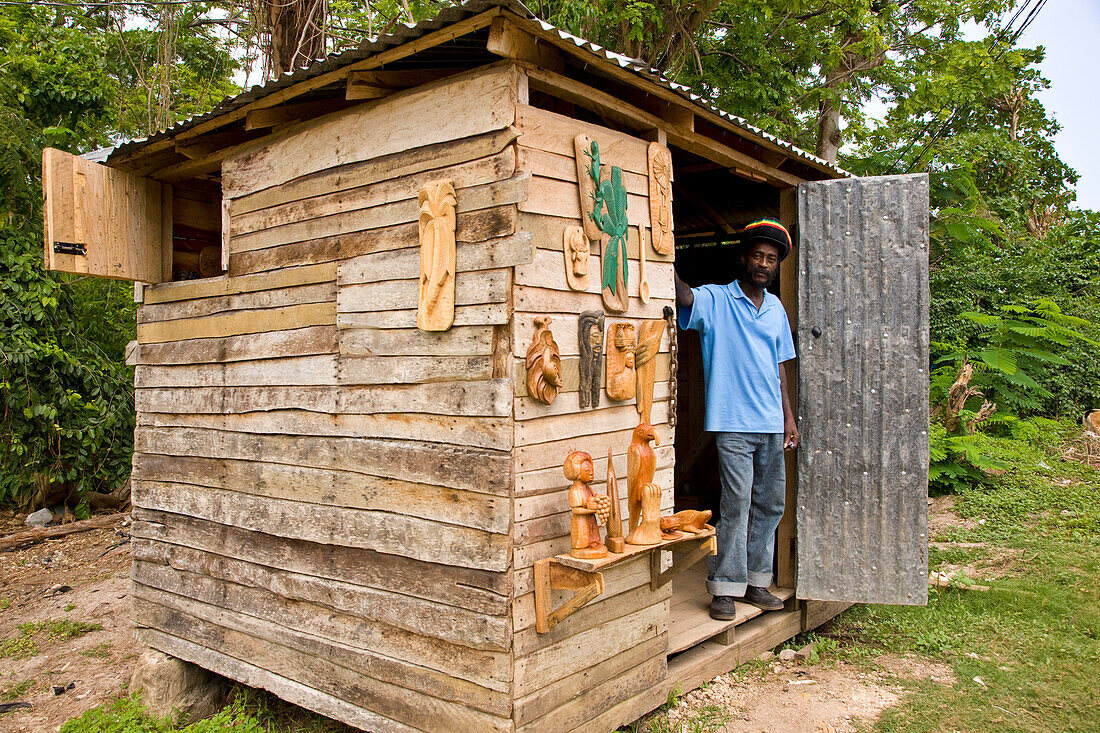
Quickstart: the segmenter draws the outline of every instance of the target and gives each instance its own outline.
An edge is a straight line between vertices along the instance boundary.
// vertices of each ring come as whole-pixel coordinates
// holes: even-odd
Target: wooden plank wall
[[[638,300],[638,225],[649,226],[646,141],[522,104],[517,109],[518,166],[531,172],[531,197],[519,205],[521,230],[531,232],[537,249],[533,263],[515,268],[512,350],[515,392],[514,609],[514,714],[517,730],[562,731],[576,728],[609,730],[659,705],[666,671],[667,628],[671,587],[650,591],[647,555],[605,571],[606,593],[544,635],[534,629],[533,562],[569,550],[568,484],[561,471],[567,453],[584,449],[594,457],[597,492],[605,491],[607,451],[611,446],[626,518],[626,450],[639,419],[634,403],[612,403],[604,390],[598,409],[579,409],[577,317],[582,310],[601,310],[598,252],[593,252],[589,292],[572,292],[566,283],[562,231],[581,220],[573,147],[574,136],[585,132],[599,141],[602,162],[622,167],[629,198],[630,309],[622,316],[606,314],[606,324],[662,317],[663,306],[674,303],[672,259],[647,250],[647,271],[652,298],[647,305]],[[534,331],[534,318],[546,314],[554,318],[551,327],[561,352],[565,387],[550,406],[544,405],[526,396],[524,357]],[[674,432],[667,424],[669,363],[667,335],[658,358],[653,420],[661,436],[656,481],[665,488],[665,508],[671,507],[673,494]],[[566,594],[555,593],[555,606],[563,601]]]
[[[525,200],[532,181],[518,164],[514,126],[518,76],[500,64],[293,127],[284,137],[226,161],[223,173],[229,220],[229,276],[149,288],[139,315],[138,424],[134,462],[134,614],[143,642],[352,725],[371,730],[512,730],[512,548],[513,349],[509,314],[514,266],[534,261],[533,237],[518,230],[517,202]],[[424,181],[451,177],[458,196],[456,327],[444,333],[421,333],[415,327],[419,259],[417,194]]]

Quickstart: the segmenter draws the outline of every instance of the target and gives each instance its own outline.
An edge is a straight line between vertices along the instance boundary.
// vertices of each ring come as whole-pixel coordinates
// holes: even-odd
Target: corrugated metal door
[[[798,289],[799,411],[802,440],[798,460],[796,593],[801,599],[919,605],[927,602],[928,333],[928,176],[922,174],[848,179],[801,184],[798,189],[799,269]]]

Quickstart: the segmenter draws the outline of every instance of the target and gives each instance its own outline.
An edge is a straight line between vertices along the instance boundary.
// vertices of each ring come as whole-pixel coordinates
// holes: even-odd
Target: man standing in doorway
[[[707,590],[713,597],[709,614],[715,619],[734,620],[736,599],[766,610],[781,610],[783,602],[767,590],[773,579],[774,536],[784,510],[785,492],[784,451],[798,447],[799,434],[787,387],[784,363],[796,357],[788,319],[780,300],[766,289],[774,280],[780,263],[792,250],[788,231],[775,220],[763,219],[747,226],[739,256],[742,267],[738,278],[728,284],[691,288],[675,276],[680,327],[700,332],[705,378],[705,430],[716,434],[721,485],[718,554],[708,558]]]

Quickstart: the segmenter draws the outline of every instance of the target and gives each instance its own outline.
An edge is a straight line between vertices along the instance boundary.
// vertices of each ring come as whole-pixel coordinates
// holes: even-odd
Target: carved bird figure
[[[635,428],[627,453],[628,503],[629,517],[629,530],[633,531],[640,520],[642,508],[642,490],[645,485],[651,483],[655,474],[656,456],[650,441],[659,446],[660,442],[659,435],[653,426],[643,422]]]

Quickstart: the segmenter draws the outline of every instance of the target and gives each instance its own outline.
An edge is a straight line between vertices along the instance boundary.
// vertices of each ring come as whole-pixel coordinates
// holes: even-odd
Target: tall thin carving
[[[589,273],[590,245],[582,227],[572,225],[565,227],[563,235],[563,249],[565,257],[566,275],[567,283],[571,289],[579,291],[587,290],[590,278]]]
[[[598,407],[600,402],[601,382],[601,367],[604,332],[604,314],[600,311],[585,311],[580,314],[578,324],[578,337],[580,357],[579,402],[581,408]]]
[[[676,316],[674,308],[670,306],[664,306],[663,313],[666,322],[669,335],[670,367],[670,376],[668,424],[672,427],[676,426],[678,403],[678,340]]]
[[[560,352],[549,326],[552,320],[548,315],[535,318],[536,331],[526,355],[527,383],[528,394],[534,399],[548,405],[554,401],[562,385]]]
[[[610,551],[616,553],[622,553],[625,548],[617,483],[617,478],[613,464],[612,449],[609,445],[608,456],[606,494],[610,502],[609,514],[606,523],[606,544]]]
[[[672,192],[673,170],[670,149],[656,142],[650,142],[648,149],[649,196],[652,235],[652,245],[655,251],[664,255],[671,254],[675,246],[673,226]]]
[[[453,325],[455,300],[455,255],[456,195],[452,182],[448,180],[438,180],[424,184],[419,193],[420,275],[417,320],[417,327],[425,331],[446,331]]]
[[[618,401],[634,399],[636,391],[635,355],[635,326],[630,323],[613,323],[608,328],[606,359],[607,363],[606,374],[607,392],[610,399]]]
[[[656,369],[656,359],[666,324],[665,320],[647,320],[640,324],[634,359],[637,383],[636,392],[636,405],[642,423],[652,423],[651,417]]]

